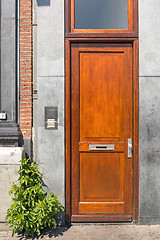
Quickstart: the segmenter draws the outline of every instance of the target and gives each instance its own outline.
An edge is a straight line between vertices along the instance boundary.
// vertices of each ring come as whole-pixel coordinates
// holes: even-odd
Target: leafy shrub
[[[17,172],[21,174],[18,180],[20,185],[18,187],[14,182],[11,188],[9,193],[10,195],[14,193],[14,197],[12,198],[13,202],[11,206],[7,211],[6,221],[6,225],[10,225],[13,230],[12,236],[14,236],[15,232],[18,231],[18,233],[23,233],[26,237],[30,236],[34,236],[35,234],[40,235],[40,230],[46,227],[56,227],[56,222],[53,216],[64,209],[58,200],[58,196],[54,196],[51,192],[47,197],[47,193],[42,188],[42,183],[41,176],[35,162],[30,162],[29,158],[25,158],[20,161],[22,164],[22,168]]]

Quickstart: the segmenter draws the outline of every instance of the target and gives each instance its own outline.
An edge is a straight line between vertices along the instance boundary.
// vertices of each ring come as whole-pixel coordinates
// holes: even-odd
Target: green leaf
[[[15,234],[15,230],[16,231],[13,227],[12,236],[12,238]]]
[[[47,196],[47,192],[42,189],[42,181],[39,171],[35,162],[31,163],[29,159],[25,158],[20,161],[22,164],[22,168],[18,172],[20,175],[19,180],[19,186],[14,183],[13,184],[9,192],[10,194],[14,194],[14,197],[12,199],[13,203],[7,211],[6,222],[6,226],[8,223],[13,230],[13,237],[17,229],[20,233],[24,232],[25,236],[34,236],[34,234],[40,235],[40,230],[48,226],[52,226],[56,227],[56,222],[53,217],[54,213],[60,212],[64,209],[58,200],[58,196],[54,196],[52,192]]]

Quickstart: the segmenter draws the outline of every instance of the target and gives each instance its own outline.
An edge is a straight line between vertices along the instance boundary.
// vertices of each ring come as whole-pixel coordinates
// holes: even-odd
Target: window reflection
[[[128,29],[128,18],[127,9],[128,7],[127,0],[75,0],[75,29]]]

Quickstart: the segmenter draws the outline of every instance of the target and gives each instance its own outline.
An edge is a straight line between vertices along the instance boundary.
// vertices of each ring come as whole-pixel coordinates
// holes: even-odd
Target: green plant
[[[14,197],[12,198],[13,202],[11,206],[7,211],[6,221],[6,225],[10,225],[13,230],[12,236],[14,236],[15,232],[22,233],[27,237],[30,236],[34,236],[35,234],[40,235],[40,230],[46,227],[52,227],[50,226],[56,227],[56,222],[53,216],[64,209],[58,200],[58,196],[54,196],[51,192],[47,197],[47,193],[42,188],[42,181],[41,176],[35,162],[30,162],[29,158],[25,158],[20,161],[22,164],[22,168],[17,172],[21,174],[18,180],[20,185],[18,187],[14,182],[11,189],[9,193],[10,195],[14,193]]]

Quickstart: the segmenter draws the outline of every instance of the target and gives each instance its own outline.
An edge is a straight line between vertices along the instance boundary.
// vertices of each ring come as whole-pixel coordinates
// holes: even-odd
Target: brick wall
[[[23,137],[31,137],[32,131],[32,0],[20,0],[20,127]]]

